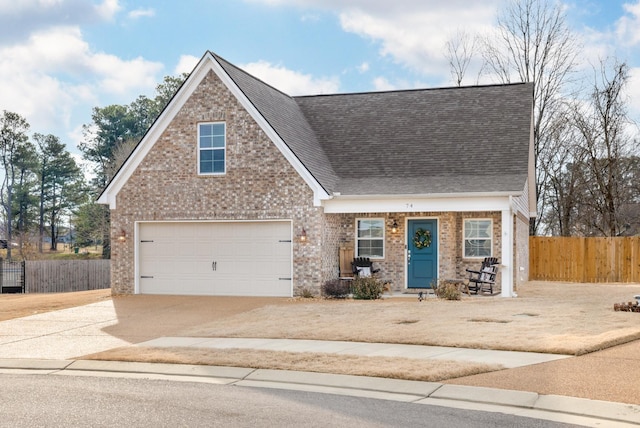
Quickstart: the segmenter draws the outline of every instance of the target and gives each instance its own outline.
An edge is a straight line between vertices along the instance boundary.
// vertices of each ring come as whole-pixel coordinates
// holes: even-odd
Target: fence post
[[[4,267],[4,262],[2,258],[0,256],[0,294],[2,294],[3,281]]]
[[[26,260],[23,260],[21,263],[21,272],[22,270],[21,280],[22,294],[26,293]]]

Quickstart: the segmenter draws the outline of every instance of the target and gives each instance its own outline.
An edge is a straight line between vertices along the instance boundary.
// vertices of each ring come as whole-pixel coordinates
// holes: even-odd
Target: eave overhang
[[[382,213],[405,212],[479,212],[512,210],[512,198],[522,196],[522,192],[487,192],[483,193],[422,194],[402,195],[345,195],[335,194],[329,199],[321,202],[325,213]]]

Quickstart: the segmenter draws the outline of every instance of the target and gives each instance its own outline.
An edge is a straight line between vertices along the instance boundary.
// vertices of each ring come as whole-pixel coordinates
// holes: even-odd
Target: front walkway
[[[399,357],[413,359],[452,360],[462,362],[469,362],[500,365],[506,368],[513,368],[542,363],[571,357],[567,355],[549,354],[527,352],[503,351],[479,349],[396,344],[373,343],[287,339],[235,338],[164,337],[136,344],[145,347],[189,347],[223,349],[233,348],[306,353],[322,353],[371,357]]]

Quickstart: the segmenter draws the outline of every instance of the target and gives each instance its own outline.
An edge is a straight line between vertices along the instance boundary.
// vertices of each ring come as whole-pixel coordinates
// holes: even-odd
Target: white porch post
[[[502,211],[502,235],[501,280],[501,297],[514,297],[513,282],[513,260],[514,230],[512,213],[510,209]]]

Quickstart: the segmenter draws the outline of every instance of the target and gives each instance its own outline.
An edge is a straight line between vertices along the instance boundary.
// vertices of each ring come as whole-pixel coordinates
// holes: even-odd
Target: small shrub
[[[435,294],[435,295],[440,298],[448,300],[461,300],[461,293],[456,284],[444,281],[438,280],[431,284]]]
[[[303,298],[313,298],[316,296],[315,295],[312,290],[308,287],[304,287],[299,290],[299,295]]]
[[[352,288],[353,298],[355,299],[370,300],[379,299],[383,293],[384,285],[381,281],[378,280],[373,277],[358,277],[353,280]]]
[[[349,295],[350,291],[350,286],[348,281],[342,281],[338,279],[333,279],[328,281],[327,281],[322,285],[321,290],[323,296],[329,298],[344,299]]]

